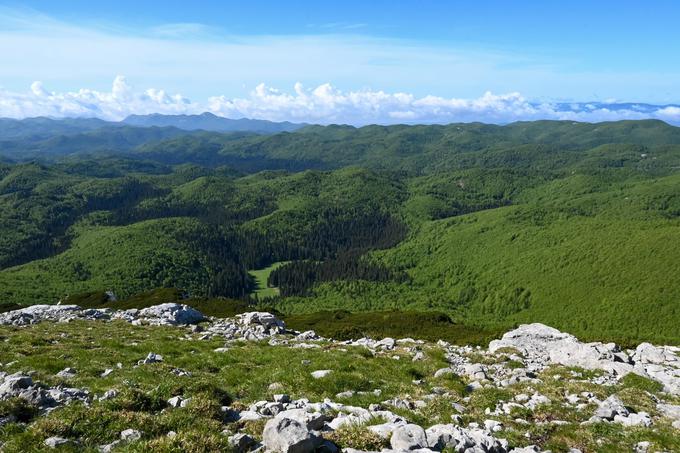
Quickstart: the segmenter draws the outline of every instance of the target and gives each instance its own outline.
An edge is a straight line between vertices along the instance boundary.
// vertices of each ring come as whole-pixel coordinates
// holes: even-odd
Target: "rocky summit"
[[[246,312],[231,318],[208,317],[187,305],[168,303],[138,310],[84,309],[74,305],[35,306],[0,314],[0,337],[6,346],[0,356],[0,436],[3,452],[30,449],[71,449],[89,451],[180,451],[191,446],[191,435],[201,439],[206,450],[293,452],[380,451],[531,452],[548,451],[671,451],[680,435],[680,348],[645,343],[628,350],[611,343],[583,343],[573,336],[542,324],[521,325],[483,348],[403,338],[336,340],[288,329],[283,321],[268,312]],[[93,352],[58,349],[65,342]],[[32,347],[14,340],[30,334]],[[94,334],[111,347],[92,345]],[[222,379],[233,387],[220,387]]]

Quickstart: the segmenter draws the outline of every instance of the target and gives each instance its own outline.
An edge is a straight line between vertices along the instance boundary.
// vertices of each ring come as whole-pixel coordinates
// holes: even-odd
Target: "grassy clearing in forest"
[[[288,262],[277,262],[265,268],[256,270],[249,270],[248,273],[255,279],[256,289],[252,294],[256,299],[261,300],[271,297],[275,297],[279,295],[279,288],[268,286],[268,280],[270,275],[273,271],[287,263]]]

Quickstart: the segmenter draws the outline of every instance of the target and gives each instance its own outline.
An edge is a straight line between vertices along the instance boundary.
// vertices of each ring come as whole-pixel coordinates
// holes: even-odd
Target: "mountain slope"
[[[680,174],[656,180],[612,184],[594,193],[592,179],[576,176],[525,191],[522,196],[530,200],[524,203],[421,224],[407,240],[394,248],[373,254],[375,259],[393,269],[407,272],[411,279],[405,284],[337,282],[318,286],[314,293],[314,310],[352,307],[361,310],[400,308],[439,310],[455,313],[457,319],[486,326],[496,325],[507,326],[521,322],[541,322],[571,330],[586,338],[633,339],[678,342],[677,325],[680,314],[680,289],[674,276],[680,271],[680,190]],[[283,302],[279,308],[291,312],[305,312],[310,310],[306,298],[293,298]]]
[[[247,271],[285,262],[269,275],[282,297],[267,302],[285,313],[310,313],[328,310],[375,311],[406,308],[447,313],[466,325],[493,329],[539,320],[590,338],[678,343],[680,285],[677,281],[680,234],[680,129],[655,121],[588,124],[565,122],[518,123],[506,126],[476,124],[433,126],[306,127],[296,132],[264,135],[180,131],[177,137],[135,146],[101,160],[74,153],[54,164],[0,164],[0,304],[50,302],[69,293],[113,288],[122,295],[169,285],[200,295],[241,297],[254,290]],[[156,131],[130,127],[152,136]]]

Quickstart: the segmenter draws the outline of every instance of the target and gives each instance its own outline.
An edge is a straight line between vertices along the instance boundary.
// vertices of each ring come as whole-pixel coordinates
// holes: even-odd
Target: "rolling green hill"
[[[471,328],[498,329],[536,320],[592,339],[643,340],[680,344],[680,285],[676,277],[680,270],[680,129],[655,121],[611,123],[535,122],[499,126],[476,124],[429,126],[306,127],[295,132],[270,135],[197,133],[159,141],[155,139],[102,156],[75,153],[53,162],[9,163],[0,166],[0,305],[55,302],[68,294],[112,289],[123,297],[162,286],[180,288],[195,296],[245,298],[257,285],[247,270],[264,269],[276,262],[288,262],[269,275],[282,290],[281,295],[267,300],[272,308],[288,314],[310,314],[326,310],[375,311],[399,309],[443,312]]]

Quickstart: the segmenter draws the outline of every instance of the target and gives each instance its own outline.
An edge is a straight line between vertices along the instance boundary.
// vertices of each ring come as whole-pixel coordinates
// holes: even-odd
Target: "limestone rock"
[[[139,317],[154,325],[166,325],[189,324],[193,324],[206,320],[205,316],[199,311],[184,304],[172,303],[166,303],[145,308],[139,311]]]
[[[305,425],[296,420],[280,417],[275,417],[266,423],[263,433],[263,443],[268,451],[282,453],[310,453],[314,451],[318,441],[309,431]]]
[[[600,419],[609,420],[613,420],[617,416],[621,416],[625,417],[629,415],[629,412],[622,402],[616,395],[612,395],[602,402],[599,406],[594,415]]]
[[[428,443],[426,434],[422,427],[414,424],[408,424],[398,427],[394,430],[391,436],[390,441],[391,447],[395,450],[400,451],[417,450],[415,449],[427,448]]]
[[[67,439],[61,437],[55,436],[47,438],[44,442],[44,445],[48,447],[53,449],[62,446],[66,445],[71,443],[71,441]]]
[[[316,379],[320,379],[325,377],[332,373],[332,370],[316,370],[311,373],[312,377]]]
[[[142,432],[138,430],[132,429],[126,429],[120,433],[120,437],[121,441],[127,442],[131,442],[139,440],[142,436]]]
[[[238,433],[228,438],[228,442],[233,448],[236,452],[241,453],[249,451],[257,442],[252,437],[247,434],[243,433]]]

